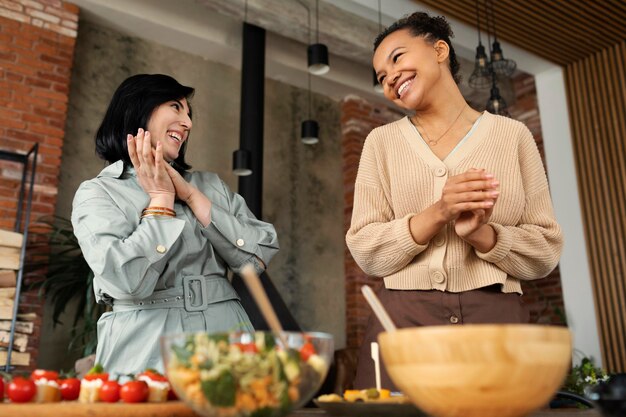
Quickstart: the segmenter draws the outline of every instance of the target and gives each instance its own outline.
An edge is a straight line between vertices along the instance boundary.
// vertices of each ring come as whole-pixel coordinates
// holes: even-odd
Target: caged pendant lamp
[[[516,61],[509,59],[505,59],[503,55],[500,43],[498,42],[496,28],[495,18],[492,0],[487,0],[488,23],[490,21],[492,25],[492,30],[494,38],[494,42],[492,43],[491,54],[491,63],[492,69],[498,76],[505,77],[511,77],[515,71],[517,66]]]
[[[497,85],[495,73],[492,78],[493,78],[491,90],[490,94],[490,98],[488,99],[486,107],[487,111],[493,114],[507,116],[509,115],[507,109],[507,104],[503,98],[501,97],[499,89]]]
[[[329,70],[329,55],[327,46],[319,42],[319,0],[316,0],[316,44],[310,44],[307,49],[308,67],[309,74],[317,75],[325,75]]]
[[[491,85],[492,81],[490,64],[486,52],[485,48],[482,43],[481,36],[479,1],[476,0],[476,20],[478,35],[478,45],[476,49],[475,66],[473,71],[469,78],[468,82],[471,87],[482,89],[487,88]]]

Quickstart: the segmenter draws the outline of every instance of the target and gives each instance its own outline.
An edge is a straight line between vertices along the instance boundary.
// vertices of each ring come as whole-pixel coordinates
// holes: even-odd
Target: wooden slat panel
[[[565,71],[572,130],[586,234],[593,279],[594,296],[596,301],[604,364],[611,372],[624,372],[626,367],[626,163],[624,136],[626,132],[626,76],[624,72],[626,57],[626,42],[622,42],[567,66]]]
[[[550,0],[492,0],[498,37],[517,46],[558,64],[565,65],[575,62],[597,52],[605,45],[613,45],[626,39],[626,8],[624,0]],[[475,0],[416,0],[416,6],[423,5],[475,27]],[[485,0],[479,0],[479,4],[484,8]],[[484,13],[481,13],[484,27]]]

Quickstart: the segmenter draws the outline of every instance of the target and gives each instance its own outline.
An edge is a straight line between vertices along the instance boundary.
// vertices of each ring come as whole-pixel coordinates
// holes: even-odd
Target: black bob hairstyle
[[[102,122],[96,134],[96,152],[99,157],[111,163],[122,160],[125,167],[132,167],[127,147],[127,134],[136,135],[139,128],[146,130],[148,122],[155,109],[162,104],[172,100],[191,99],[194,93],[194,89],[180,84],[172,77],[161,74],[139,74],[130,77],[123,81],[114,93]],[[187,142],[185,141],[176,160],[171,165],[179,171],[182,172],[191,168],[184,160]],[[191,119],[191,105],[189,109]]]
[[[378,48],[381,42],[389,35],[399,30],[408,29],[413,37],[423,36],[425,40],[431,43],[442,40],[448,44],[449,50],[449,68],[452,76],[457,84],[460,82],[460,75],[458,74],[460,67],[455,51],[450,40],[454,35],[450,26],[444,16],[430,16],[426,13],[422,12],[416,12],[400,19],[387,28],[377,36],[374,42],[374,51]]]

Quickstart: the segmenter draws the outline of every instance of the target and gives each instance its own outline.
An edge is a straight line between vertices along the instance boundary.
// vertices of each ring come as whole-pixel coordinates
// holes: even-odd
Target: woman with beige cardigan
[[[354,259],[367,274],[384,278],[384,286],[377,294],[399,327],[431,325],[482,323],[522,323],[528,321],[528,313],[521,300],[521,281],[546,277],[557,266],[562,246],[562,234],[554,216],[545,172],[533,136],[523,124],[509,118],[478,112],[468,106],[457,85],[459,67],[450,39],[453,35],[445,18],[415,13],[391,25],[376,38],[373,65],[386,98],[404,108],[414,111],[414,115],[372,130],[364,145],[355,186],[352,221],[346,239]],[[373,363],[370,357],[370,345],[382,329],[377,320],[371,317],[360,353],[355,388],[366,388],[374,385]],[[382,387],[394,389],[393,384],[383,368]]]

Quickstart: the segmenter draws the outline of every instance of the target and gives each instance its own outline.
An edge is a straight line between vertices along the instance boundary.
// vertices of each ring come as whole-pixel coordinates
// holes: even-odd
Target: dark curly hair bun
[[[448,22],[444,16],[431,16],[427,13],[423,12],[416,12],[412,14],[404,17],[394,23],[378,35],[374,41],[374,51],[378,48],[381,42],[390,34],[399,30],[408,29],[414,37],[423,36],[426,41],[433,42],[442,40],[448,44],[450,50],[449,59],[449,69],[456,83],[460,83],[460,77],[458,73],[460,67],[453,47],[450,40],[454,35]]]

